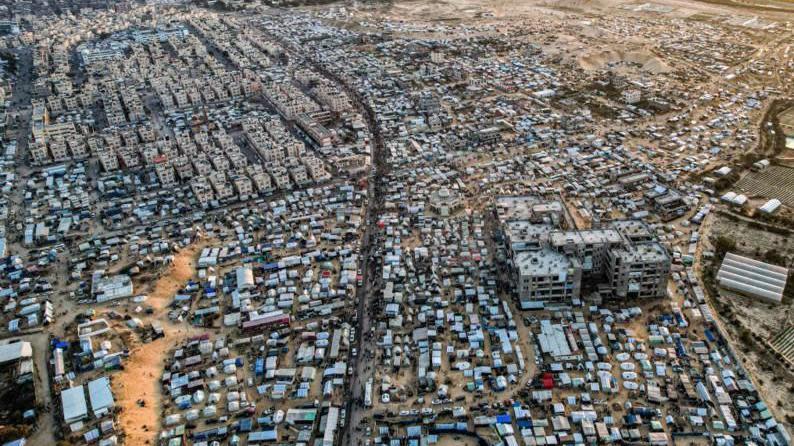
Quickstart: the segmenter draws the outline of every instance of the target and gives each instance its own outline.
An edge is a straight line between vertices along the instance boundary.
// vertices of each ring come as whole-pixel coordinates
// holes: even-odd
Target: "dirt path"
[[[158,280],[148,298],[146,303],[154,309],[154,314],[141,320],[145,323],[155,320],[161,321],[166,336],[150,343],[138,345],[132,348],[130,356],[125,363],[125,369],[113,377],[112,386],[118,405],[122,410],[118,417],[126,436],[126,444],[134,445],[155,444],[160,427],[162,407],[161,388],[159,383],[165,358],[170,348],[190,336],[201,334],[200,330],[181,324],[174,324],[168,318],[168,305],[173,297],[196,272],[196,255],[211,242],[207,241],[200,241],[177,253],[173,262]],[[143,407],[138,404],[138,400],[143,400]]]
[[[44,406],[50,406],[52,401],[51,388],[47,364],[49,351],[49,336],[47,332],[41,332],[36,334],[22,337],[22,339],[31,342],[33,348],[34,360],[37,371],[36,376],[39,382],[37,384],[37,402]],[[38,425],[36,430],[28,440],[29,444],[55,444],[56,440],[55,435],[55,419],[50,411],[43,412],[38,421]]]

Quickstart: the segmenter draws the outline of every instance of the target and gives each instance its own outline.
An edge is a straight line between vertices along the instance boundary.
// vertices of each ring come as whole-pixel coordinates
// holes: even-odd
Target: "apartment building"
[[[309,184],[310,180],[308,172],[305,166],[301,164],[297,164],[289,168],[289,174],[295,184],[299,185],[304,185]]]
[[[99,160],[102,167],[105,172],[111,172],[117,170],[119,167],[119,161],[117,156],[114,151],[102,148],[97,151],[97,155]]]
[[[166,161],[162,161],[155,164],[155,171],[161,186],[162,187],[171,187],[177,183],[176,176],[174,169],[170,163]]]
[[[330,178],[330,174],[325,170],[324,165],[321,159],[315,156],[304,156],[301,160],[306,168],[308,173],[313,180],[317,182],[326,180]]]
[[[666,222],[683,216],[688,211],[689,207],[680,194],[674,191],[670,191],[666,193],[652,197],[654,211],[661,220]]]
[[[659,243],[641,243],[608,250],[609,255],[606,272],[608,284],[617,298],[650,298],[661,297],[666,294],[666,287],[670,271],[670,258],[665,249]]]
[[[231,177],[231,179],[234,189],[240,197],[250,196],[254,194],[253,184],[251,179],[246,176],[242,175],[235,175]]]
[[[30,156],[32,161],[32,164],[37,165],[45,164],[51,161],[48,150],[47,146],[42,142],[34,142],[29,147]]]
[[[326,147],[331,145],[333,135],[330,131],[307,114],[302,114],[297,117],[297,124],[319,147]]]
[[[284,167],[278,166],[274,166],[270,168],[269,167],[268,171],[272,177],[275,184],[278,189],[283,190],[288,190],[292,188],[292,185],[290,181],[289,174],[288,170]]]
[[[601,297],[618,299],[663,297],[666,293],[666,286],[670,271],[671,257],[643,222],[632,220],[611,221],[603,227],[584,230],[562,230],[548,217],[540,218],[533,210],[556,209],[555,201],[544,203],[533,197],[510,199],[500,197],[497,201],[497,214],[501,220],[505,243],[512,268],[521,308],[530,308],[533,301],[556,301],[582,297],[583,292],[596,293]]]
[[[247,172],[256,188],[257,192],[262,193],[268,193],[272,191],[273,187],[270,176],[262,169],[261,165],[252,165],[247,167]]]
[[[124,147],[119,149],[118,153],[121,160],[121,165],[125,168],[129,169],[133,169],[141,166],[141,162],[139,154],[137,150],[128,147]]]
[[[191,181],[191,190],[199,203],[203,207],[207,206],[214,198],[214,195],[212,189],[207,181],[206,177],[201,176],[196,178]]]
[[[272,103],[281,116],[288,120],[294,120],[299,114],[312,112],[320,110],[320,106],[291,83],[285,82],[276,83],[274,82],[263,85],[262,91],[267,99]]]
[[[209,180],[211,184],[212,188],[215,192],[215,197],[219,200],[227,199],[234,195],[234,191],[232,187],[227,180],[225,173],[219,172],[214,172],[209,175]]]
[[[325,106],[331,111],[338,113],[344,112],[351,109],[351,105],[349,100],[346,95],[337,88],[338,87],[327,85],[321,85],[313,90],[318,101]]]
[[[176,174],[181,181],[185,181],[190,179],[194,176],[194,171],[192,163],[187,155],[182,155],[177,157],[174,161],[173,165],[176,170]]]
[[[517,276],[516,285],[523,309],[526,301],[552,301],[567,300],[579,297],[581,282],[581,266],[576,259],[549,248],[544,248],[536,251],[526,251],[518,253],[513,261]]]

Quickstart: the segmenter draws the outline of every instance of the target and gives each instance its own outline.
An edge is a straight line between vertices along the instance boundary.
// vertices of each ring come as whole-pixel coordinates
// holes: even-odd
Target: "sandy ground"
[[[638,49],[625,51],[621,49],[604,49],[606,50],[586,53],[578,58],[579,65],[586,70],[590,71],[595,70],[601,70],[612,64],[621,63],[628,63],[638,65],[641,71],[649,72],[654,74],[665,73],[672,71],[671,67],[654,55],[647,49]]]
[[[117,404],[122,410],[119,416],[119,422],[126,435],[126,444],[134,445],[155,444],[156,436],[159,431],[162,407],[161,390],[159,383],[165,358],[171,346],[176,345],[189,336],[199,334],[200,331],[191,327],[171,323],[167,318],[168,305],[173,297],[196,272],[196,255],[210,242],[202,241],[184,249],[175,255],[174,261],[156,283],[146,302],[154,309],[154,314],[147,318],[141,318],[144,323],[158,320],[162,323],[166,336],[150,343],[131,346],[131,355],[125,363],[125,369],[113,377],[112,385]],[[138,404],[138,400],[143,400],[143,407]]]
[[[478,444],[474,438],[457,435],[443,435],[439,437],[438,446],[474,446]]]
[[[755,2],[740,0],[733,2],[726,0],[693,1],[689,0],[656,0],[652,2],[619,0],[443,0],[430,3],[410,0],[389,3],[388,14],[403,19],[407,18],[440,22],[444,21],[481,19],[485,21],[496,19],[524,17],[529,18],[535,16],[540,12],[545,15],[563,15],[569,12],[602,13],[617,14],[622,13],[652,16],[657,15],[671,17],[688,17],[698,14],[706,14],[730,19],[738,14],[781,20],[790,20],[786,10],[791,9],[791,2],[777,0],[759,1]],[[654,7],[665,7],[670,9],[664,12],[633,12],[623,9],[648,4]],[[753,9],[742,7],[742,5],[783,8],[778,11],[771,9]],[[352,9],[367,9],[359,6]]]

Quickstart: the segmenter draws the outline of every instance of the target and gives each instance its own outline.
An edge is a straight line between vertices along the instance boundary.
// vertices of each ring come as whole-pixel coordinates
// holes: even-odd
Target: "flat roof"
[[[75,386],[67,389],[61,392],[61,399],[63,410],[63,415],[65,422],[70,423],[85,418],[87,414],[87,407],[84,390],[82,386]]]
[[[520,275],[537,276],[547,276],[556,275],[560,276],[560,280],[565,280],[569,269],[573,266],[571,261],[568,256],[547,248],[536,251],[530,251],[517,253],[514,261],[519,271]]]
[[[108,377],[101,377],[88,383],[89,396],[92,410],[95,412],[99,411],[103,409],[114,407],[114,399],[112,394]]]
[[[617,230],[611,229],[590,229],[592,230],[572,231],[555,231],[550,234],[550,240],[552,245],[556,247],[562,247],[569,243],[580,244],[589,244],[620,243],[622,238]]]
[[[32,357],[32,347],[30,342],[14,342],[0,345],[0,364],[6,363],[19,360],[23,358],[28,358]]]

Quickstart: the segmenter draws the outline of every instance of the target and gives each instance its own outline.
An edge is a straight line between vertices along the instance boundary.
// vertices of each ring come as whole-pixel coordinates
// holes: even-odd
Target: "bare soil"
[[[163,404],[159,381],[162,373],[166,354],[172,346],[179,344],[188,337],[199,334],[199,330],[185,325],[172,323],[167,317],[168,305],[175,295],[196,272],[196,256],[210,242],[202,241],[185,248],[176,254],[173,262],[156,282],[146,302],[155,312],[147,318],[140,318],[146,323],[155,320],[161,321],[166,336],[150,343],[141,344],[133,348],[123,371],[113,377],[112,386],[120,410],[119,421],[126,436],[126,443],[132,445],[156,444],[156,436],[160,429],[160,423]]]

